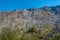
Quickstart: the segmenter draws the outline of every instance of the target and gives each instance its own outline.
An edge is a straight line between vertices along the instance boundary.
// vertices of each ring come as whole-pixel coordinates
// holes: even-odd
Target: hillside
[[[49,26],[50,24],[51,28],[57,27],[57,29],[60,25],[60,6],[57,6],[53,7],[55,6],[47,7],[49,6],[45,6],[41,8],[33,8],[22,10],[16,10],[4,12],[0,12],[0,29],[3,27],[13,27],[11,28],[18,27],[24,27],[28,29],[28,27],[30,27],[34,25],[35,25],[41,28],[41,30],[44,30],[44,27],[45,29],[48,24]]]
[[[21,10],[5,11],[0,11],[0,40],[60,40],[60,6],[59,5],[57,6],[49,6],[51,7],[46,6],[39,8],[33,8]]]

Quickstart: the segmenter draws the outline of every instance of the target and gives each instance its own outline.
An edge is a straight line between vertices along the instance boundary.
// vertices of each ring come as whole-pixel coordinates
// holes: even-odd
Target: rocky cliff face
[[[45,6],[46,7],[38,8],[32,8],[24,10],[17,10],[5,12],[0,12],[0,29],[3,27],[12,27],[10,28],[19,27],[23,27],[21,28],[26,27],[24,28],[33,27],[31,26],[36,25],[36,27],[40,27],[42,31],[43,30],[45,30],[43,29],[50,25],[50,28],[60,27],[60,6],[52,7],[54,6],[49,7]]]

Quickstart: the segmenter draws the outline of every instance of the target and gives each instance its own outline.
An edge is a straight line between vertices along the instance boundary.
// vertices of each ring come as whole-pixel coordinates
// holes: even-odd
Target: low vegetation
[[[17,28],[12,29],[9,27],[10,28],[5,27],[4,29],[3,27],[0,33],[0,40],[60,40],[60,33],[56,33],[52,34],[50,30],[48,28],[43,31],[45,32],[40,31],[40,29],[36,30],[38,29],[34,27],[29,27],[29,29],[25,31],[26,30],[22,30],[22,28],[15,27]]]

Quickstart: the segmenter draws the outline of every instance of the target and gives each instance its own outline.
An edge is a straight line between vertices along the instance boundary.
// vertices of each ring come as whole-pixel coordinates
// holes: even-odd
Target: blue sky
[[[0,0],[0,10],[11,10],[18,9],[18,10],[22,9],[33,8],[31,7],[39,8],[43,6],[53,6],[60,5],[60,0]]]

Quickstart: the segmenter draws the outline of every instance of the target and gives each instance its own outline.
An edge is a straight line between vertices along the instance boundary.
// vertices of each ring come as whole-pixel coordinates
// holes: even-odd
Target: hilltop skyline
[[[45,6],[53,6],[60,5],[60,0],[0,0],[0,10],[11,10],[18,9],[18,10],[31,8],[34,7],[35,8],[39,8]]]

